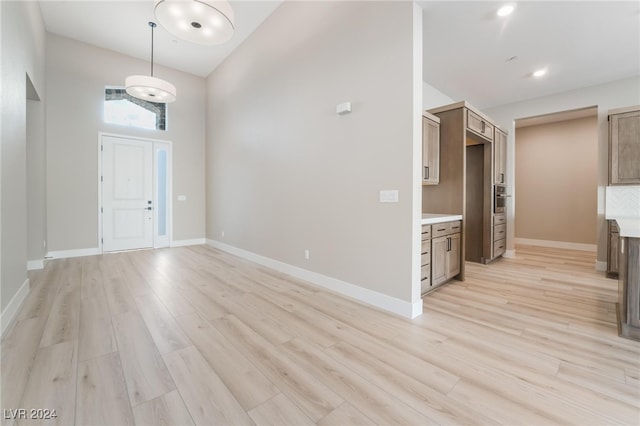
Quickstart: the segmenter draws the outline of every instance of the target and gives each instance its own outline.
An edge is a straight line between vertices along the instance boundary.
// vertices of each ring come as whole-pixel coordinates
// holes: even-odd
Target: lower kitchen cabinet
[[[427,292],[432,288],[431,277],[431,225],[422,225],[421,252],[421,295]]]
[[[460,273],[461,267],[461,247],[460,232],[458,232],[432,239],[432,273],[431,275],[432,287],[435,287],[447,281]]]
[[[496,214],[493,218],[493,236],[492,255],[492,259],[494,259],[501,255],[505,253],[506,249],[506,214]]]
[[[618,334],[623,337],[640,341],[640,238],[621,237],[619,241],[619,284],[618,289],[619,299],[616,305],[616,310],[618,322]]]

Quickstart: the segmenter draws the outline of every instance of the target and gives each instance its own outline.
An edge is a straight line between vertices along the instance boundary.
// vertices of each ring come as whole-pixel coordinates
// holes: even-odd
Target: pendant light
[[[234,14],[230,4],[224,0],[156,0],[154,10],[157,21],[169,32],[177,37],[196,44],[209,45],[221,44],[227,41],[232,37],[234,30]]]
[[[126,92],[133,97],[147,101],[158,103],[169,103],[176,100],[176,88],[171,83],[153,76],[153,54],[154,40],[153,35],[156,24],[153,22],[148,22],[151,29],[151,76],[141,75],[135,75],[127,77],[125,81]]]

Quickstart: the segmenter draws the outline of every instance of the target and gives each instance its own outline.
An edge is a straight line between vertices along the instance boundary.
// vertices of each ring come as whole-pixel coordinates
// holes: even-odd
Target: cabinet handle
[[[484,121],[481,122],[482,133],[486,132],[485,131],[485,125],[486,125]]]
[[[429,179],[429,168],[428,166],[424,166],[424,171],[425,179]]]
[[[500,173],[501,179],[501,183],[504,183],[504,173]]]
[[[450,251],[450,247],[451,241],[450,237],[447,237],[447,247],[446,251],[448,252]]]

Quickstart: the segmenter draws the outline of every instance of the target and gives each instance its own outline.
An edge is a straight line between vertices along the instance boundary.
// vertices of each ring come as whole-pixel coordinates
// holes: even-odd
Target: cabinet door
[[[507,134],[496,128],[494,144],[494,184],[502,184],[506,183],[506,144]]]
[[[461,270],[461,253],[460,240],[461,234],[455,234],[449,235],[449,246],[447,272],[447,278],[451,278],[459,274]]]
[[[640,333],[640,239],[623,237],[620,243],[623,247],[626,246],[626,252],[619,255],[625,256],[625,260],[621,264],[625,269],[624,276],[627,298],[627,323],[632,326]]]
[[[432,239],[432,252],[431,275],[432,286],[436,286],[443,283],[447,280],[448,264],[447,257],[448,259],[448,239],[447,235],[442,237]]]
[[[619,114],[610,115],[610,184],[636,184],[640,183],[640,110]]]
[[[423,116],[423,168],[422,172],[423,178],[423,184],[438,184],[439,182],[440,133],[440,124],[433,121]]]
[[[492,141],[494,137],[494,126],[485,120],[480,116],[469,110],[467,110],[467,128],[477,134],[481,136],[490,141]]]

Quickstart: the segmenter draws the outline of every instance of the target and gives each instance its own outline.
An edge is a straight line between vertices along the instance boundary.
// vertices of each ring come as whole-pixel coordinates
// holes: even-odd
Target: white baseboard
[[[603,272],[605,272],[607,269],[607,262],[605,261],[596,261],[595,263],[595,267],[596,271]]]
[[[9,327],[29,293],[30,289],[30,282],[28,278],[27,278],[10,301],[2,313],[0,318],[1,328],[1,334],[3,337],[5,332]]]
[[[513,259],[511,258],[516,258],[516,251],[515,249],[513,250],[506,250],[504,254],[503,255],[504,258],[508,258]]]
[[[52,251],[48,252],[47,257],[55,259],[60,259],[78,257],[98,255],[102,254],[100,248],[96,247],[97,248],[74,249],[70,250]]]
[[[568,242],[555,241],[543,240],[531,239],[519,238],[515,238],[515,244],[548,247],[552,248],[569,249],[574,250],[595,252],[597,249],[597,245],[593,244],[588,244]]]
[[[197,238],[197,239],[175,240],[171,242],[170,247],[179,247],[197,245],[203,245],[207,243],[206,239],[204,238]]]
[[[44,268],[44,261],[45,260],[42,259],[38,260],[31,260],[27,261],[27,270],[29,271],[36,270],[40,270]]]
[[[206,243],[210,246],[295,277],[319,286],[334,292],[399,315],[409,318],[414,318],[422,314],[422,300],[412,303],[408,302],[365,288],[318,273],[314,272],[282,262],[211,239],[207,239]]]

